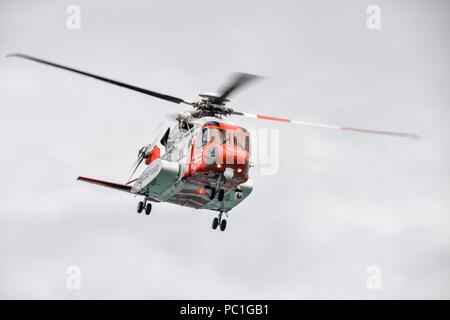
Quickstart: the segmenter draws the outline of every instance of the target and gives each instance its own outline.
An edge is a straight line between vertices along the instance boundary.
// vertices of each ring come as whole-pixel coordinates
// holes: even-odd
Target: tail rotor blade
[[[138,158],[133,165],[131,170],[132,170],[128,181],[129,184],[132,180],[133,176],[142,162],[146,157],[147,155],[153,148],[158,142],[161,137],[161,131],[161,130],[166,123],[166,121],[162,121],[159,125],[155,131],[153,136],[155,137],[153,141],[149,144],[145,146],[140,149],[138,154]]]
[[[135,173],[142,162],[144,158],[145,157],[140,156],[133,165],[132,168],[132,170],[130,176],[129,176],[127,184],[132,181],[132,179]]]

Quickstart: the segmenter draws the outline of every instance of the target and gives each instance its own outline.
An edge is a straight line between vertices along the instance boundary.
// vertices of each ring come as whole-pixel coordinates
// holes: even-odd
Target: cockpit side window
[[[207,145],[208,141],[208,128],[204,128],[202,129],[201,138],[201,147],[203,147]]]
[[[170,131],[170,127],[169,127],[160,141],[161,144],[165,147],[166,147],[167,141],[169,137]]]

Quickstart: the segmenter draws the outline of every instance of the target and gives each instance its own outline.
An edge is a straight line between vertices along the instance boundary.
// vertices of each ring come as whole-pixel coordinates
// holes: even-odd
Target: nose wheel
[[[221,231],[225,231],[227,225],[227,221],[226,219],[222,217],[223,213],[224,212],[220,212],[218,216],[213,219],[212,226],[213,231],[219,227]]]
[[[215,187],[207,187],[208,189],[210,188],[211,190],[209,196],[211,201],[212,200],[213,200],[217,193],[217,199],[220,203],[221,202],[224,200],[225,190],[220,188],[220,183],[223,177],[223,175],[221,172],[218,176],[218,178]]]
[[[209,196],[211,200],[213,200],[217,193],[217,200],[221,202],[222,201],[224,200],[225,190],[223,189],[221,189],[217,191],[217,189],[213,187],[214,188],[211,188],[210,194]]]
[[[216,194],[217,193],[216,188],[211,188],[210,196],[209,196],[211,201],[212,200],[215,198]]]
[[[218,193],[218,201],[221,201],[219,202],[223,201],[225,192],[224,189],[220,189]]]

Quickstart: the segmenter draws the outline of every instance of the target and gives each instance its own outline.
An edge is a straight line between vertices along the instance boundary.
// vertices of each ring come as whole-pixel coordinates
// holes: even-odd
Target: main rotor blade
[[[235,73],[231,81],[223,89],[220,96],[212,101],[212,103],[216,104],[220,104],[224,102],[227,98],[229,96],[236,90],[243,86],[249,82],[258,78],[260,77],[258,76],[246,73]]]
[[[418,139],[422,138],[419,135],[411,133],[396,132],[376,130],[365,129],[349,127],[317,123],[301,121],[273,117],[246,113],[235,111],[231,114],[244,116],[246,117],[259,119],[276,121],[296,124],[310,126],[327,128],[366,133],[386,135],[401,137],[405,137],[413,139]]]
[[[180,98],[168,95],[145,89],[128,84],[107,78],[90,73],[72,68],[41,59],[24,54],[18,53],[12,53],[14,54],[9,54],[5,57],[17,57],[26,59],[51,66],[80,74],[99,80],[115,85],[146,94],[154,97],[172,102],[177,104],[184,103],[190,104],[190,103]]]

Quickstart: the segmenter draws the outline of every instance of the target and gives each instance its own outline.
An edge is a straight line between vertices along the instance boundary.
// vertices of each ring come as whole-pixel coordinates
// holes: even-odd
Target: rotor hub
[[[213,117],[221,119],[222,117],[231,115],[233,113],[233,109],[231,108],[226,107],[223,105],[215,104],[211,102],[206,100],[203,100],[192,104],[195,110],[191,114],[192,117],[195,118],[209,117]]]
[[[217,104],[222,106],[226,104],[225,103],[230,101],[229,99],[225,98],[222,97],[221,94],[214,92],[205,92],[207,93],[202,93],[198,95],[201,97],[202,97],[202,101],[204,101]]]

